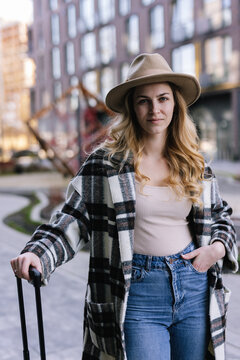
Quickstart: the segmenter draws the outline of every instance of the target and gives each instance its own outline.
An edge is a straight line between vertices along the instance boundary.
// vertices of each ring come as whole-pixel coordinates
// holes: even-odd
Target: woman
[[[108,140],[90,155],[68,188],[67,199],[61,211],[55,214],[48,225],[40,225],[20,256],[11,261],[12,268],[18,276],[29,279],[28,270],[30,265],[38,268],[45,283],[56,267],[71,259],[81,247],[90,241],[90,261],[85,310],[83,359],[95,360],[126,359],[131,360],[152,359],[202,360],[206,358],[224,359],[224,344],[225,314],[229,293],[222,283],[221,273],[222,265],[237,271],[237,251],[234,227],[230,219],[231,209],[220,197],[215,178],[199,153],[195,128],[185,110],[200,96],[200,87],[196,78],[190,75],[174,73],[160,54],[141,54],[132,62],[127,80],[110,91],[106,98],[107,107],[120,114],[113,122]]]

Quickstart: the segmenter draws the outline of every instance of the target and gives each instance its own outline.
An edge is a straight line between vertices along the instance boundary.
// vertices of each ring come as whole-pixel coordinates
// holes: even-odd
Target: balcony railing
[[[230,81],[229,74],[229,68],[225,67],[223,73],[221,74],[219,74],[216,72],[209,73],[205,72],[200,74],[200,78],[199,78],[201,86],[204,88],[206,88],[229,82]],[[217,66],[216,67],[217,69]]]

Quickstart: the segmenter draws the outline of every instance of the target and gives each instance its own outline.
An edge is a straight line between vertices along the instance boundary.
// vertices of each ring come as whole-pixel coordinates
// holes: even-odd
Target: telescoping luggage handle
[[[41,284],[41,273],[36,269],[31,266],[29,270],[30,278],[32,279],[35,290],[36,308],[37,314],[39,341],[41,360],[46,360],[45,348],[44,333],[42,313],[41,296],[40,290]],[[30,356],[28,346],[27,332],[25,314],[23,294],[22,285],[22,280],[16,276],[17,280],[18,297],[21,325],[22,334],[23,350],[23,360],[30,360]]]

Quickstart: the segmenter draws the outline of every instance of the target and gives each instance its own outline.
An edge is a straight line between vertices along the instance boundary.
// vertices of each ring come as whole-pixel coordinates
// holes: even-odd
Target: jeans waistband
[[[139,266],[144,268],[147,270],[155,269],[159,269],[165,267],[167,262],[171,264],[173,263],[176,264],[180,261],[184,261],[180,255],[185,254],[192,251],[197,247],[195,245],[192,241],[188,246],[178,253],[168,256],[155,256],[139,254],[135,254],[134,253],[132,262],[133,266]]]

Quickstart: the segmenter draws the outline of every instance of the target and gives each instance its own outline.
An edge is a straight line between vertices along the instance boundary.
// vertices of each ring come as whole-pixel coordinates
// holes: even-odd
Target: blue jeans
[[[209,293],[207,272],[201,273],[194,268],[191,261],[182,259],[180,255],[194,250],[195,246],[192,242],[180,253],[171,256],[161,257],[134,254],[133,259],[133,264],[132,279],[128,301],[124,329],[126,345],[127,360],[204,360],[206,352],[209,333],[209,320],[208,316],[209,302]]]

